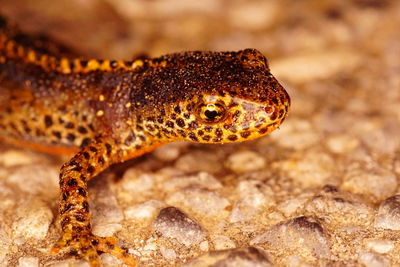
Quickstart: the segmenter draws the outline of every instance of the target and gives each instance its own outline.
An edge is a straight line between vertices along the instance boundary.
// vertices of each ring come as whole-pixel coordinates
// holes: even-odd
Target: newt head
[[[131,98],[137,101],[136,111],[142,107],[151,107],[145,116],[158,118],[158,122],[162,123],[160,134],[168,140],[186,140],[205,143],[223,143],[250,140],[267,134],[277,128],[285,120],[290,104],[290,98],[286,91],[270,73],[266,58],[258,51],[254,49],[247,49],[237,52],[188,52],[169,55],[151,61],[152,69],[146,79],[146,74],[139,78],[142,90],[132,91]],[[152,130],[161,126],[153,123],[148,128]],[[154,131],[153,136],[158,134]]]

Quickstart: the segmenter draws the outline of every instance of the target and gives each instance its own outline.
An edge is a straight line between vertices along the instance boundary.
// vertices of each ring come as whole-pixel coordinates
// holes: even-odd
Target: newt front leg
[[[73,252],[88,260],[91,266],[101,266],[98,254],[98,252],[104,252],[109,253],[121,259],[129,266],[135,266],[136,262],[134,258],[128,254],[127,249],[117,246],[117,239],[110,237],[100,237],[92,234],[90,219],[88,199],[88,181],[113,163],[119,161],[117,153],[113,148],[113,143],[107,139],[98,138],[98,139],[86,147],[61,167],[60,180],[61,196],[59,209],[62,232],[62,236],[52,250],[53,254],[57,253],[64,248],[71,248]]]

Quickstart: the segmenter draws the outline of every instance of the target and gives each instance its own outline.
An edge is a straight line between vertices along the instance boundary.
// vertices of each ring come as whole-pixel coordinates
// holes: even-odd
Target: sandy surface
[[[88,55],[105,57],[126,58],[145,53],[153,56],[175,51],[199,49],[214,50],[234,50],[250,47],[257,48],[268,56],[272,72],[284,85],[292,98],[292,108],[289,116],[281,128],[268,136],[252,142],[230,145],[200,145],[185,143],[171,144],[137,160],[112,168],[93,181],[90,188],[94,230],[98,235],[116,235],[138,258],[143,266],[400,266],[400,201],[399,186],[400,164],[400,2],[379,0],[319,1],[268,1],[104,0],[14,1],[0,0],[2,11],[15,19],[28,31],[44,32]],[[62,255],[51,257],[48,250],[60,234],[57,218],[58,170],[65,159],[0,145],[0,266],[7,266],[87,266],[87,263]],[[122,263],[106,253],[101,257],[105,266],[117,266]]]

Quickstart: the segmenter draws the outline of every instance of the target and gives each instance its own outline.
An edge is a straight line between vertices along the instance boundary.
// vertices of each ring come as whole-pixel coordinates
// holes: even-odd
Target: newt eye
[[[200,107],[200,116],[204,121],[213,123],[221,121],[225,116],[226,110],[224,106],[220,104],[214,103],[210,103],[206,104],[202,104]]]

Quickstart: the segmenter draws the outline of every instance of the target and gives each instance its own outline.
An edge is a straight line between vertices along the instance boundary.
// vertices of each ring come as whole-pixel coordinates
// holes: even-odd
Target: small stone
[[[39,258],[33,257],[22,257],[18,259],[18,267],[35,267],[39,266]]]
[[[336,135],[328,138],[326,141],[327,146],[330,151],[337,154],[341,154],[350,153],[359,145],[360,141],[357,139],[353,137],[346,135]]]
[[[13,235],[15,238],[20,237],[27,239],[34,239],[41,240],[45,238],[48,232],[49,227],[53,219],[53,214],[48,206],[42,201],[36,198],[27,199],[20,204],[18,208],[16,208],[16,213],[12,223]]]
[[[156,149],[153,153],[154,156],[158,159],[165,162],[169,162],[174,160],[179,157],[182,147],[188,145],[182,142],[176,142],[174,143],[168,144],[160,147]]]
[[[388,253],[395,247],[394,242],[390,240],[383,240],[377,239],[379,240],[368,240],[366,243],[366,247],[371,250],[372,250],[377,253],[383,254]]]
[[[211,190],[216,189],[222,188],[223,186],[222,185],[213,175],[206,172],[201,172],[191,175],[182,175],[170,178],[164,183],[163,190],[167,191],[176,191],[183,188],[191,186],[196,186]]]
[[[383,201],[379,207],[377,215],[375,221],[375,227],[394,230],[400,230],[400,195],[395,195],[391,197],[390,197]]]
[[[373,252],[361,251],[358,258],[359,262],[364,266],[369,267],[387,267],[391,266],[390,263],[389,258],[388,260],[385,256],[374,253]]]
[[[369,225],[371,221],[374,218],[375,210],[360,199],[349,193],[340,191],[337,187],[330,185],[325,185],[319,193],[314,196],[311,200],[306,203],[305,208],[307,212],[316,216],[323,216],[328,221],[340,225]]]
[[[4,165],[6,167],[10,167],[20,165],[27,165],[31,164],[36,161],[35,160],[35,154],[22,151],[23,150],[8,150],[0,155],[0,164]]]
[[[270,134],[270,138],[276,143],[280,146],[285,148],[292,149],[299,151],[310,147],[320,142],[321,138],[314,126],[311,122],[303,119],[296,118],[292,118],[285,123],[285,127],[280,128],[279,131],[275,131]]]
[[[199,249],[202,251],[207,252],[209,249],[209,245],[208,241],[204,240],[206,241],[201,242],[199,246]]]
[[[321,225],[317,222],[307,217],[299,217],[287,222],[276,225],[269,230],[250,241],[250,245],[258,245],[262,247],[264,246],[269,249],[290,250],[293,254],[306,255],[311,258],[326,259],[330,257],[329,242],[327,239],[325,232]]]
[[[120,231],[123,228],[121,224],[115,223],[102,223],[98,224],[95,224],[93,227],[93,233],[96,235],[103,237],[113,236],[116,232]]]
[[[34,195],[45,195],[49,198],[57,198],[59,190],[58,180],[59,174],[59,168],[52,167],[49,165],[39,165],[25,165],[20,167],[13,172],[8,176],[7,181],[13,184],[17,185],[20,190],[26,193]]]
[[[273,265],[268,258],[264,251],[260,249],[253,247],[244,247],[246,248],[231,249],[227,250],[213,251],[196,258],[183,265],[183,267],[243,267],[272,267]]]
[[[176,252],[172,249],[168,249],[164,247],[162,247],[161,246],[160,251],[164,258],[169,259],[175,259],[177,257]]]
[[[275,75],[280,78],[295,83],[305,83],[313,80],[322,79],[327,79],[334,76],[336,73],[345,71],[349,73],[357,66],[360,61],[359,53],[353,51],[341,50],[339,49],[335,50],[331,49],[330,51],[324,51],[316,53],[311,53],[288,57],[289,58],[283,58],[274,62],[273,70]]]
[[[325,153],[311,150],[305,152],[303,151],[293,155],[292,158],[286,160],[274,162],[272,166],[285,172],[292,179],[299,183],[305,188],[320,186],[331,183],[331,180],[336,167],[334,162],[331,156]]]
[[[211,238],[214,245],[214,249],[217,250],[221,250],[237,248],[235,242],[231,240],[228,236],[220,235],[215,235],[211,237]]]
[[[196,245],[203,241],[205,237],[205,233],[201,227],[198,223],[191,219],[184,213],[178,209],[174,207],[168,207],[161,210],[158,215],[153,225],[153,229],[155,233],[159,235],[167,238],[174,239],[178,242],[187,246],[191,246]]]
[[[166,205],[164,203],[158,200],[149,200],[149,201],[130,207],[123,211],[126,219],[132,219],[136,220],[151,219],[155,217],[162,206]]]
[[[178,169],[187,172],[200,172],[202,171],[210,173],[217,173],[222,170],[221,157],[219,154],[214,151],[198,151],[194,150],[194,151],[188,153],[182,156],[176,161],[175,166]]]
[[[195,187],[190,187],[181,190],[169,196],[166,200],[168,204],[177,206],[182,205],[187,208],[192,210],[197,213],[204,215],[211,216],[217,216],[221,217],[227,215],[228,211],[225,209],[231,204],[228,200],[217,193],[213,191]]]
[[[390,170],[380,167],[374,167],[369,169],[359,168],[350,170],[345,174],[344,178],[344,182],[342,186],[343,189],[357,194],[369,195],[374,197],[379,200],[386,198],[395,193],[398,184],[396,175]]]
[[[254,171],[259,170],[265,167],[266,163],[266,161],[262,156],[255,152],[251,151],[240,151],[230,155],[225,163],[226,167],[237,173],[242,173]]]
[[[123,190],[129,193],[129,194],[142,193],[150,192],[153,188],[155,185],[155,179],[154,175],[146,173],[143,173],[133,168],[127,170],[124,174],[121,185]]]

